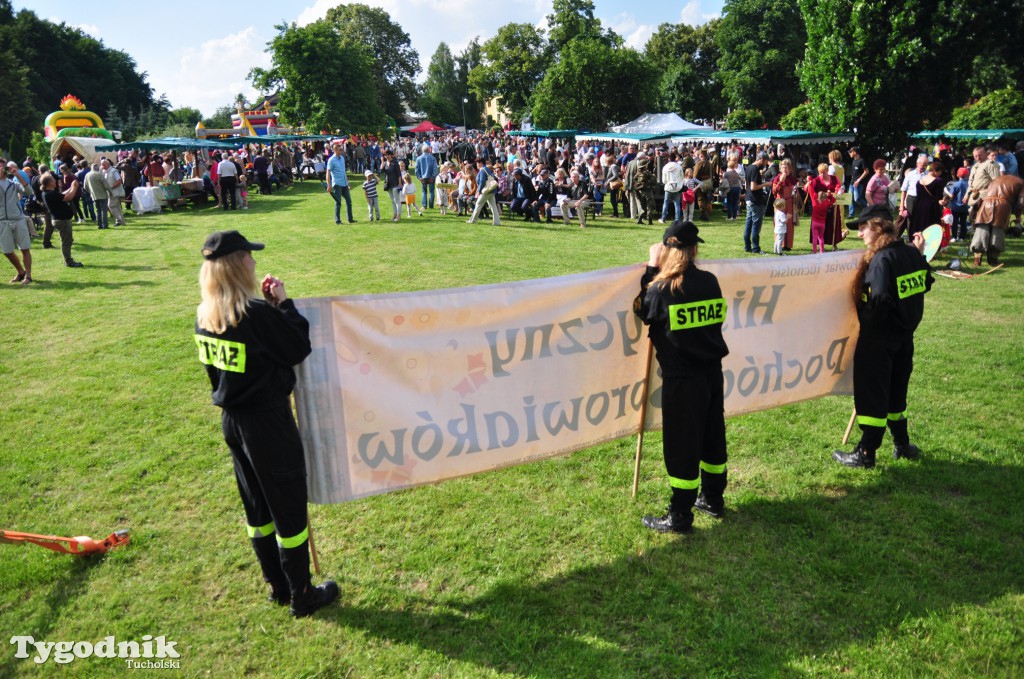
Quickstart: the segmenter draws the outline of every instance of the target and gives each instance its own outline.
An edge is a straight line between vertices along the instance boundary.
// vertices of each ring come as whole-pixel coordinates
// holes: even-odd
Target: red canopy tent
[[[418,125],[410,129],[409,131],[415,133],[444,131],[446,128],[435,125],[430,120],[425,120]]]

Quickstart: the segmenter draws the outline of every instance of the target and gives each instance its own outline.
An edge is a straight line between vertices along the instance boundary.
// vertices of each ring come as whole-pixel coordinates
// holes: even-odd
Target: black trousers
[[[913,334],[904,332],[886,336],[861,333],[854,354],[854,391],[857,422],[862,431],[861,445],[868,451],[875,451],[880,446],[888,423],[895,443],[904,444],[909,443],[906,414],[908,386],[913,367]]]
[[[252,413],[222,412],[223,435],[232,455],[237,483],[245,512],[250,537],[265,579],[278,591],[290,590],[293,596],[306,590],[309,583],[309,559],[307,521],[307,494],[305,459],[297,427],[289,407],[283,406],[274,410]]]
[[[268,195],[272,193],[269,177],[267,173],[256,173],[256,177],[261,194]]]
[[[697,497],[698,488],[715,504],[721,500],[727,481],[727,456],[724,411],[724,383],[723,374],[720,368],[698,376],[682,378],[664,377],[662,395],[664,452],[665,464],[673,491],[670,506],[672,513],[689,513]]]
[[[230,208],[234,211],[237,207],[235,191],[237,184],[237,178],[234,176],[220,176],[219,183],[221,190],[221,202],[224,210],[228,210],[228,202],[230,199]]]

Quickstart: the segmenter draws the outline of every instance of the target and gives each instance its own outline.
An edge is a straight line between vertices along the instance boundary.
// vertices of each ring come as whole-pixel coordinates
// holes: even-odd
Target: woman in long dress
[[[797,192],[797,181],[793,171],[792,161],[785,159],[780,164],[780,172],[772,181],[772,194],[774,198],[784,200],[786,204],[784,211],[787,216],[787,230],[783,244],[783,250],[788,252],[792,249],[795,230],[799,224],[799,204],[796,196]]]
[[[824,245],[832,245],[833,250],[837,249],[836,245],[844,239],[842,232],[843,224],[840,218],[838,209],[833,207],[825,217],[823,239]],[[842,185],[834,175],[827,174],[827,167],[825,172],[819,171],[818,175],[808,181],[805,190],[808,194],[821,192],[837,194],[842,192]],[[809,243],[814,243],[813,236],[809,236]]]

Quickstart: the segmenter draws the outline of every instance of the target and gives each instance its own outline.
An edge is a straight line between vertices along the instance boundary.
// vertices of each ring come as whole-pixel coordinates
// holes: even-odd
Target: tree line
[[[263,93],[278,92],[282,121],[320,131],[383,132],[410,111],[423,112],[433,121],[482,126],[484,101],[493,98],[517,121],[530,120],[536,128],[601,130],[649,111],[673,111],[692,121],[724,120],[731,129],[763,127],[856,133],[861,144],[890,150],[904,144],[907,132],[938,127],[1024,127],[1024,0],[993,0],[985,5],[961,0],[879,0],[869,3],[835,0],[726,0],[722,16],[696,27],[683,23],[661,23],[642,49],[634,49],[596,17],[593,0],[553,0],[546,30],[529,23],[507,23],[485,42],[476,37],[458,55],[441,42],[427,66],[425,83],[416,84],[421,62],[406,31],[384,10],[357,3],[330,8],[324,19],[304,26],[280,25],[268,46],[272,66],[250,71],[249,80]],[[156,96],[132,58],[73,27],[41,19],[28,9],[14,13],[10,0],[0,0],[0,49],[8,57],[0,75],[0,144],[12,152],[32,145],[31,135],[65,94],[74,93],[128,140],[163,134],[190,135],[201,113],[193,108],[172,109],[165,96]],[[229,127],[233,101],[202,122],[209,127]]]

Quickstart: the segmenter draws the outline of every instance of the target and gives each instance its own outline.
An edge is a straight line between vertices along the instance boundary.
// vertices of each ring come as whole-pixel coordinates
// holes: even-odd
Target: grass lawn
[[[294,297],[431,289],[561,275],[642,261],[663,228],[604,217],[587,229],[512,221],[502,227],[439,216],[367,223],[362,191],[354,191],[357,225],[334,225],[331,200],[316,181],[253,200],[249,211],[223,212],[210,207],[128,218],[129,225],[104,232],[76,226],[75,255],[86,267],[65,269],[58,250],[36,248],[33,286],[0,286],[4,349],[0,356],[0,529],[100,538],[121,527],[131,529],[132,543],[101,558],[77,559],[30,546],[0,545],[0,676],[50,675],[55,667],[15,657],[14,634],[49,641],[141,640],[147,634],[177,641],[181,669],[187,676],[390,677],[654,677],[867,676],[1011,677],[1024,675],[1024,340],[1024,241],[1010,239],[1004,270],[973,280],[938,279],[927,300],[910,391],[911,433],[924,452],[921,462],[891,461],[887,440],[875,470],[848,470],[830,461],[850,414],[852,398],[828,398],[728,420],[730,481],[726,521],[698,516],[693,536],[662,536],[641,528],[641,515],[661,510],[669,495],[658,433],[647,437],[638,499],[630,499],[635,439],[626,439],[560,458],[340,505],[309,507],[322,569],[342,586],[339,604],[300,622],[270,604],[248,541],[231,465],[192,339],[201,243],[211,230],[235,228],[269,246],[257,255],[257,272],[278,275]],[[718,212],[703,232],[703,258],[742,257],[742,222],[726,222]],[[63,667],[72,676],[123,676],[124,660],[88,657]],[[805,218],[795,254],[810,254]]]

